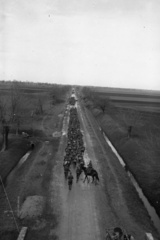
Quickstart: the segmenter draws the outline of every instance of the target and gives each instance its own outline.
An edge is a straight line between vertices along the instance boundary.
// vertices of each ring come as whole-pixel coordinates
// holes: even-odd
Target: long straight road
[[[57,165],[53,173],[53,180],[51,188],[52,192],[51,197],[52,195],[51,201],[54,207],[53,211],[59,216],[59,224],[56,233],[60,240],[100,240],[105,239],[105,229],[114,227],[121,226],[131,233],[136,236],[136,240],[144,240],[144,231],[140,225],[131,214],[128,208],[122,192],[121,185],[122,184],[116,174],[116,172],[112,166],[110,156],[106,154],[104,147],[89,118],[78,103],[76,105],[81,126],[85,148],[84,160],[86,164],[91,160],[94,168],[97,170],[101,181],[96,185],[90,182],[83,182],[84,178],[83,173],[81,176],[78,183],[76,183],[76,179],[75,170],[72,166],[71,170],[74,176],[74,180],[71,191],[69,189],[66,180],[64,179],[63,164],[63,158],[65,154],[64,150],[67,143],[67,132],[69,120],[69,113],[70,107],[67,108],[64,119],[63,130],[59,152],[57,156]],[[106,179],[104,178],[100,158],[97,158],[97,147],[98,145],[100,154],[106,162],[107,176],[109,181],[106,184]],[[106,193],[106,186],[108,186],[108,193]],[[108,194],[112,193],[112,195]]]
[[[103,239],[102,235],[100,231],[99,222],[100,217],[96,202],[96,192],[100,185],[95,185],[87,182],[87,181],[83,182],[84,178],[84,174],[81,174],[80,178],[78,183],[76,183],[76,177],[75,170],[72,166],[71,170],[73,174],[74,178],[73,186],[71,191],[69,191],[67,183],[64,178],[63,165],[63,158],[62,161],[58,163],[57,169],[54,174],[57,174],[57,181],[60,191],[59,190],[60,198],[60,206],[61,216],[60,225],[58,231],[59,239],[64,240],[73,240],[78,239],[76,240],[87,239],[98,240]],[[88,149],[92,148],[92,144],[89,138],[89,134],[84,134],[85,129],[82,124],[81,129],[84,135],[83,139],[86,148],[84,156],[84,160],[86,164],[90,159],[90,152]],[[63,134],[63,139],[62,139],[60,152],[64,151],[64,146],[67,140],[66,136],[67,132],[69,115],[66,111],[66,118],[64,119]],[[92,158],[92,163],[94,160]]]

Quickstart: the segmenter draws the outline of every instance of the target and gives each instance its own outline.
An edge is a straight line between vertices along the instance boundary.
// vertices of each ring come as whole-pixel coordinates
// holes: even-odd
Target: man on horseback
[[[92,168],[93,167],[92,164],[91,159],[88,164],[88,168],[91,167]]]
[[[90,166],[89,168],[84,166],[82,169],[84,171],[85,177],[83,182],[85,182],[86,178],[87,179],[89,183],[89,179],[88,176],[91,176],[92,177],[92,181],[93,183],[95,179],[96,180],[95,183],[96,184],[98,180],[99,182],[99,178],[98,173],[94,168]]]
[[[91,160],[90,160],[89,164],[88,162],[87,171],[88,173],[92,173],[91,172],[93,168]]]

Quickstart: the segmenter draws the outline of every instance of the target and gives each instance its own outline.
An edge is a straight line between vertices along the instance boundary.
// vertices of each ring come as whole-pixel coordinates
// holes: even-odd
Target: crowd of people
[[[78,169],[80,170],[85,165],[83,157],[85,149],[84,145],[83,136],[83,135],[80,128],[80,121],[79,123],[77,108],[74,107],[76,100],[72,97],[69,102],[72,107],[70,109],[70,113],[68,129],[67,140],[67,145],[65,149],[64,164],[63,162],[65,178],[69,180],[68,181],[69,188],[70,190],[73,182],[73,175],[71,171],[71,167],[70,167],[72,164],[75,169],[76,167],[76,172],[78,172],[77,168]]]
[[[106,232],[105,240],[134,240],[134,238],[132,235],[125,233],[127,232],[122,229],[123,228],[118,227],[116,227],[112,229],[107,229]]]

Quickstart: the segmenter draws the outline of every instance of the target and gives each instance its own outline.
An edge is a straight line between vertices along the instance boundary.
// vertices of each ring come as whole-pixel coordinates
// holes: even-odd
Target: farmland
[[[25,224],[29,225],[33,223],[33,220],[29,220],[26,224],[23,219],[17,218],[18,214],[17,212],[18,205],[22,206],[25,201],[30,195],[34,200],[34,196],[40,199],[45,198],[44,204],[45,208],[43,212],[43,216],[48,222],[49,214],[49,209],[47,199],[49,188],[48,182],[50,181],[52,168],[55,164],[54,157],[57,151],[59,144],[59,137],[53,137],[58,135],[62,128],[63,114],[66,102],[66,94],[68,94],[69,88],[64,86],[41,84],[28,84],[16,82],[0,83],[0,96],[1,110],[5,108],[5,111],[1,111],[1,119],[5,118],[6,122],[9,126],[8,142],[7,150],[0,152],[0,175],[6,190],[7,196],[5,195],[2,186],[2,182],[0,185],[0,200],[1,198],[0,213],[1,217],[0,222],[0,238],[9,240],[14,239],[18,236],[18,229],[15,228],[15,223],[6,197],[8,196],[13,211],[18,222],[19,227]],[[14,110],[14,117],[13,122],[11,117],[12,111],[12,105],[15,98],[16,102],[16,107]],[[27,159],[27,161],[19,161],[29,150],[31,153]],[[0,147],[2,150],[2,135],[1,133],[0,138]],[[31,148],[31,143],[34,143],[34,152]],[[3,126],[1,121],[0,128],[2,133]],[[44,235],[46,230],[43,228]],[[32,207],[33,209],[33,201],[32,199]],[[46,229],[49,227],[47,223]],[[25,135],[22,134],[24,131]]]
[[[0,239],[5,240],[16,240],[22,226],[27,226],[28,230],[25,240],[59,239],[63,240],[78,239],[104,239],[106,227],[111,228],[121,226],[138,240],[145,239],[145,233],[149,232],[153,234],[155,240],[159,240],[159,233],[150,218],[142,202],[124,170],[121,166],[109,145],[105,142],[102,132],[106,134],[125,161],[127,167],[132,173],[147,197],[159,214],[159,160],[159,111],[143,111],[143,106],[140,111],[134,104],[143,102],[147,108],[146,99],[152,99],[146,92],[138,96],[139,92],[131,93],[127,90],[121,90],[106,89],[90,88],[88,96],[83,88],[66,86],[42,84],[33,84],[13,82],[0,84],[0,102],[1,126],[0,145],[1,149],[0,156],[0,173],[4,186],[0,185],[0,213],[2,217],[0,221]],[[99,178],[98,182],[84,181],[84,173],[81,174],[78,181],[76,181],[76,169],[80,166],[77,158],[75,166],[72,162],[75,158],[70,158],[71,163],[70,170],[74,176],[72,190],[68,190],[68,185],[64,173],[64,160],[75,151],[77,138],[73,142],[73,151],[66,152],[67,141],[70,147],[68,139],[73,131],[73,126],[69,129],[69,123],[76,124],[75,115],[69,114],[72,108],[76,111],[79,123],[75,128],[81,131],[81,140],[85,147],[82,159],[87,167],[89,160],[97,171]],[[8,126],[8,141],[4,144],[5,130]],[[152,98],[156,102],[159,97],[155,94]],[[8,203],[7,196],[10,202],[11,208]],[[117,99],[123,99],[124,103]],[[74,97],[78,98],[77,102]]]
[[[101,88],[93,88],[91,89],[102,97],[100,98],[109,98],[112,103],[114,103],[115,106],[125,108],[129,107],[130,108],[136,109],[141,111],[152,112],[159,112],[160,110],[160,91],[140,90],[127,89],[123,89]]]
[[[133,174],[139,184],[142,188],[145,194],[160,216],[160,187],[159,174],[160,164],[159,160],[160,148],[160,92],[156,91],[131,90],[121,89],[97,88],[90,88],[91,93],[90,96],[92,96],[92,92],[94,97],[88,98],[88,102],[85,98],[86,104],[96,118],[99,124],[123,158],[129,169]],[[108,103],[104,113],[101,111],[102,99]],[[128,137],[128,127],[132,125],[132,135]]]

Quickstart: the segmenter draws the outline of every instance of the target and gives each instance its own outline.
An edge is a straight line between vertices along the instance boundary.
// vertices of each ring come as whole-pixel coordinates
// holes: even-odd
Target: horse
[[[92,177],[92,181],[93,183],[96,178],[96,181],[95,183],[100,180],[99,179],[98,173],[95,169],[91,168],[86,168],[84,165],[82,168],[83,172],[84,170],[85,177],[83,182],[85,182],[86,178],[88,179],[88,183],[89,181],[88,176],[91,176]]]

